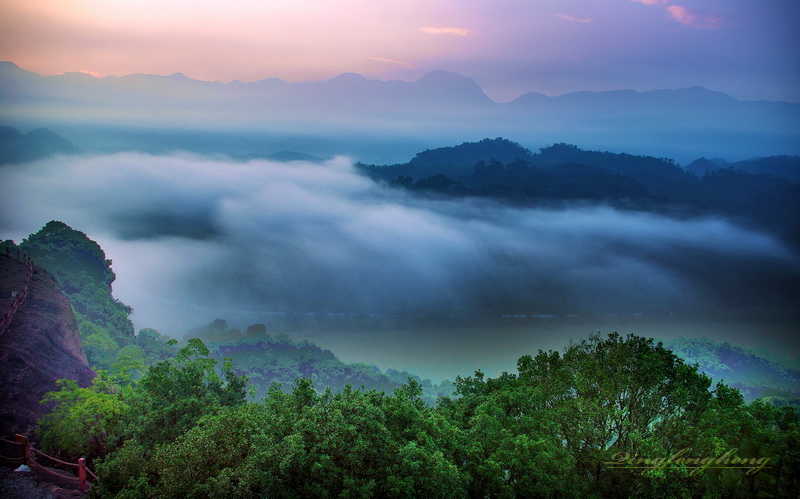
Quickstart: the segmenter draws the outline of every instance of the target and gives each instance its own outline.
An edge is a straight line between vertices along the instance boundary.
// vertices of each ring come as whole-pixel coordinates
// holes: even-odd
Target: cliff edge
[[[88,365],[73,312],[67,298],[62,294],[54,277],[47,271],[34,265],[24,302],[18,308],[0,337],[0,431],[0,436],[7,437],[16,433],[33,436],[38,418],[46,412],[48,408],[39,403],[45,393],[56,388],[56,380],[63,378],[76,380],[80,386],[88,386],[96,375]],[[12,255],[0,254],[0,310],[7,315],[17,298],[25,291],[29,265]]]

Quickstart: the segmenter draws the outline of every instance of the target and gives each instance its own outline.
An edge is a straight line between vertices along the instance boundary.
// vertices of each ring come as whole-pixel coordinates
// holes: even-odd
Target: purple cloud
[[[567,14],[559,13],[554,16],[565,21],[583,23],[590,23],[595,21],[590,18],[580,18],[571,16]]]
[[[676,5],[670,5],[666,9],[672,19],[686,26],[698,29],[718,29],[726,26],[726,18],[698,13],[685,7]]]
[[[461,36],[466,36],[470,33],[469,29],[461,27],[443,27],[425,26],[420,28],[421,31],[427,34],[441,34]]]

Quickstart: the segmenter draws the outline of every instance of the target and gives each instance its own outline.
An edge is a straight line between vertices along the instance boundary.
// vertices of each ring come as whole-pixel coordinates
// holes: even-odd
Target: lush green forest
[[[110,289],[115,276],[101,248],[84,234],[58,222],[52,222],[18,246],[54,274],[72,303],[91,363],[100,373],[89,388],[64,379],[43,401],[53,410],[40,420],[39,435],[46,449],[67,456],[85,455],[102,478],[92,492],[98,496],[131,497],[272,497],[419,497],[664,497],[785,497],[800,486],[800,438],[796,362],[704,339],[673,339],[666,345],[639,336],[593,335],[560,351],[543,351],[519,358],[516,372],[488,378],[481,372],[438,385],[407,373],[342,362],[330,351],[271,332],[261,323],[240,330],[221,319],[189,331],[181,344],[149,328],[134,334],[129,317],[131,308],[114,299]]]
[[[551,351],[520,357],[516,372],[489,379],[480,372],[456,380],[456,393],[432,407],[423,402],[421,385],[413,380],[389,394],[348,387],[339,392],[315,390],[310,379],[297,379],[290,394],[273,385],[261,402],[246,400],[246,379],[236,375],[230,362],[219,367],[203,343],[195,338],[174,357],[151,366],[140,380],[102,375],[87,389],[66,381],[46,398],[57,405],[40,423],[45,446],[88,455],[102,478],[93,493],[105,497],[566,497],[787,497],[800,487],[800,434],[797,410],[758,400],[747,405],[738,390],[712,381],[663,346],[643,337],[598,334],[569,347],[562,353]]]

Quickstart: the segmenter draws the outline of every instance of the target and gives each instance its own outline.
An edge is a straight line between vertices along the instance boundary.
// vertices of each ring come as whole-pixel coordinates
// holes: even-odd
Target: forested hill
[[[371,364],[342,362],[334,353],[305,340],[295,342],[286,334],[270,334],[264,324],[252,324],[243,331],[231,326],[223,319],[217,319],[206,325],[192,329],[186,334],[184,339],[199,338],[207,345],[213,358],[220,362],[227,358],[232,360],[235,374],[247,376],[253,391],[253,399],[259,400],[265,396],[273,383],[279,383],[283,390],[290,390],[296,379],[309,379],[312,387],[321,393],[328,388],[338,393],[349,385],[356,388],[364,388],[389,393],[400,388],[411,379],[418,383],[422,391],[421,398],[432,407],[439,397],[452,395],[453,383],[447,379],[437,384],[408,372],[389,369],[383,371]]]
[[[775,232],[800,246],[800,184],[789,180],[796,157],[765,158],[721,167],[707,167],[701,175],[680,167],[672,159],[607,152],[588,151],[562,143],[543,148],[536,154],[506,139],[498,138],[422,152],[408,163],[384,166],[357,164],[359,171],[377,181],[420,194],[449,197],[488,198],[520,206],[538,206],[559,205],[567,202],[600,203],[621,208],[663,212],[684,215],[720,215]],[[762,171],[771,171],[779,175],[767,174]]]
[[[117,363],[143,362],[160,360],[175,350],[167,347],[158,333],[134,335],[134,327],[129,317],[132,312],[131,307],[114,298],[111,284],[117,279],[103,249],[84,233],[58,221],[52,221],[17,245],[12,240],[3,241],[3,245],[13,250],[18,248],[54,276],[60,289],[68,299],[74,313],[85,352],[90,365],[96,369],[110,369]]]
[[[746,400],[754,400],[758,398],[768,398],[774,403],[780,405],[792,405],[800,409],[800,359],[790,360],[775,357],[766,352],[758,352],[728,343],[721,343],[705,338],[677,338],[663,341],[665,346],[688,363],[698,365],[698,370],[705,373],[715,381],[723,382],[729,386],[739,389]]]
[[[706,158],[701,158],[687,165],[686,169],[691,172],[701,176],[707,173],[722,169],[729,168],[753,174],[767,174],[795,182],[800,182],[800,156],[784,155],[755,158],[733,163],[729,163],[723,159],[717,159],[710,160]]]
[[[403,177],[409,177],[413,180],[419,180],[432,177],[436,175],[444,175],[453,180],[462,181],[473,172],[475,165],[481,162],[501,161],[505,164],[519,160],[530,161],[535,157],[531,151],[516,143],[502,138],[486,139],[477,142],[467,142],[457,146],[427,150],[416,154],[408,163],[382,166],[359,163],[357,167],[365,174],[376,180],[385,181],[393,181]]]

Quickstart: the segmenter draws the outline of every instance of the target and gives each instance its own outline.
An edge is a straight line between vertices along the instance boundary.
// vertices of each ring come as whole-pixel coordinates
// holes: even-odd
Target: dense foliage
[[[42,403],[56,402],[52,411],[40,419],[39,433],[46,449],[60,448],[75,453],[81,453],[93,458],[105,455],[123,442],[135,441],[150,446],[168,441],[192,428],[200,417],[223,407],[238,405],[245,400],[247,379],[235,374],[229,362],[218,368],[218,362],[208,356],[209,351],[200,340],[194,339],[173,358],[162,361],[150,366],[142,378],[136,382],[126,375],[111,376],[101,371],[90,387],[82,388],[70,380],[59,380],[60,389],[47,394]]]
[[[651,339],[611,334],[604,338],[594,336],[566,348],[563,354],[551,351],[520,358],[516,373],[487,379],[480,371],[456,382],[456,396],[442,398],[435,408],[423,403],[421,385],[413,380],[389,394],[347,387],[338,393],[316,391],[310,379],[297,379],[290,394],[273,385],[262,402],[245,402],[244,381],[226,364],[220,377],[204,343],[194,340],[174,358],[150,367],[141,380],[115,386],[103,379],[87,390],[67,384],[48,398],[59,403],[43,423],[45,441],[74,452],[85,451],[82,441],[103,441],[93,455],[101,480],[94,492],[100,496],[131,497],[544,497],[783,497],[800,488],[798,414],[792,407],[777,407],[759,400],[747,405],[738,391],[720,383],[713,387],[709,378]],[[708,464],[678,462],[676,456],[714,459]],[[99,400],[97,418],[91,419],[85,409],[91,400]],[[649,459],[643,469],[622,457]],[[747,458],[747,467],[731,465],[730,457]],[[728,458],[728,467],[711,466]]]

